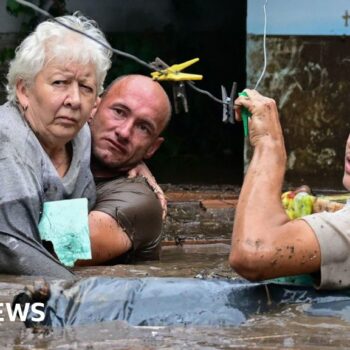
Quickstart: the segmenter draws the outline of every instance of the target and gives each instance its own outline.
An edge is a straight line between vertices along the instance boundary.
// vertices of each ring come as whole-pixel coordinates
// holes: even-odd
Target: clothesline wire
[[[53,16],[48,12],[29,2],[25,0],[16,0],[16,2],[24,6],[28,7],[41,14],[51,19],[62,26],[70,30],[80,34],[96,42],[102,46],[110,50],[114,53],[120,56],[130,59],[147,68],[153,71],[159,71],[162,69],[158,69],[152,65],[142,60],[136,56],[120,50],[114,48],[110,46],[79,30],[59,21]],[[266,69],[267,62],[266,47],[266,37],[267,19],[266,6],[268,0],[266,0],[264,6],[264,35],[263,39],[264,55],[264,65],[263,70],[256,84],[254,89],[256,89],[260,83],[265,73]],[[196,86],[194,82],[188,80],[185,84],[197,92],[205,95],[217,102],[223,104],[229,104],[229,102],[221,100],[208,91],[200,88]]]
[[[153,71],[161,71],[161,70],[131,54],[114,48],[110,46],[103,43],[89,35],[81,31],[66,24],[61,22],[49,13],[35,5],[25,0],[16,0],[16,2],[30,8],[39,13],[51,19],[55,22],[66,28],[82,35],[94,41],[118,55],[132,60],[145,67]],[[193,81],[186,81],[187,85],[194,90],[209,97],[215,101],[222,104],[228,104],[227,102],[220,99],[216,97],[211,93],[209,91],[198,88]]]
[[[267,6],[268,0],[265,0],[264,7],[263,5],[264,13],[264,23],[263,42],[263,48],[264,62],[263,69],[259,78],[254,88],[254,90],[256,90],[265,74],[267,65],[267,55],[266,42],[267,24],[267,12],[266,8]]]

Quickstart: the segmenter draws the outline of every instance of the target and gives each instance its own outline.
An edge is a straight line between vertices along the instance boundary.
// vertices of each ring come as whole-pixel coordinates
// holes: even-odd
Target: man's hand
[[[249,97],[241,96],[235,100],[235,112],[237,120],[241,120],[241,108],[243,107],[247,108],[252,115],[251,116],[248,121],[250,142],[253,147],[257,146],[261,140],[268,137],[283,144],[283,137],[282,130],[280,125],[277,107],[275,102],[273,99],[263,96],[255,90],[244,89],[248,96]]]
[[[165,195],[163,191],[152,174],[149,169],[143,161],[136,166],[128,172],[128,177],[131,178],[139,176],[141,176],[145,178],[150,186],[156,194],[161,204],[163,212],[162,216],[163,220],[166,218],[167,212],[167,201]]]

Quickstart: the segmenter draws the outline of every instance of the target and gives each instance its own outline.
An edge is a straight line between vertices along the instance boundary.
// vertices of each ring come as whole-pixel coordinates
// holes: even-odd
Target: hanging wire
[[[161,70],[133,55],[123,51],[114,48],[108,45],[77,29],[63,23],[58,20],[48,12],[29,2],[25,0],[15,0],[16,2],[32,9],[53,20],[53,21],[70,30],[80,34],[96,42],[102,46],[110,50],[114,53],[120,56],[130,59],[147,68],[153,71],[159,71]],[[264,63],[263,69],[261,74],[254,88],[256,90],[266,72],[267,62],[266,37],[267,29],[267,13],[266,9],[268,1],[269,0],[265,0],[264,9],[264,30],[263,41]],[[223,100],[216,97],[208,91],[197,87],[194,82],[188,81],[185,83],[191,88],[197,92],[203,94],[207,96],[216,102],[225,105],[229,105],[229,102]]]
[[[109,45],[107,45],[102,42],[79,30],[59,21],[56,18],[46,11],[31,3],[25,0],[15,0],[16,2],[32,9],[51,19],[55,22],[66,28],[82,35],[94,41],[118,55],[132,60],[149,69],[153,71],[159,71],[161,70],[133,55],[114,48]],[[222,104],[228,104],[228,102],[222,100],[216,97],[208,91],[199,88],[192,82],[187,81],[186,84],[194,90],[209,97],[215,101]]]
[[[267,24],[267,13],[266,8],[268,1],[269,0],[265,0],[265,3],[263,8],[264,10],[264,24],[263,43],[264,62],[263,70],[254,88],[254,90],[256,90],[260,83],[262,79],[265,74],[267,65],[267,55],[266,42]]]
[[[29,2],[25,0],[15,0],[15,1],[24,6],[32,8],[34,11],[38,12],[47,17],[51,19],[55,22],[64,27],[70,30],[80,34],[96,42],[102,46],[110,50],[116,54],[121,56],[135,61],[141,65],[145,66],[151,70],[158,70],[153,67],[153,66],[133,55],[119,50],[114,48],[109,45],[104,44],[106,43],[101,42],[88,34],[59,21],[53,16],[48,12]]]
[[[188,81],[187,80],[187,85],[191,87],[194,90],[202,94],[206,95],[215,101],[222,104],[229,104],[229,103],[222,100],[218,98],[213,95],[208,91],[201,89],[196,86],[194,82]]]

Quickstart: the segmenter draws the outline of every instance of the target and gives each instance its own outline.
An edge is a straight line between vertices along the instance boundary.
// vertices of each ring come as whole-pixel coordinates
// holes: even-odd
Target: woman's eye
[[[55,80],[53,83],[53,85],[59,85],[57,86],[61,85],[65,85],[66,83],[66,81],[62,80]]]
[[[82,84],[80,85],[83,90],[89,93],[92,93],[94,91],[92,87],[87,85]]]

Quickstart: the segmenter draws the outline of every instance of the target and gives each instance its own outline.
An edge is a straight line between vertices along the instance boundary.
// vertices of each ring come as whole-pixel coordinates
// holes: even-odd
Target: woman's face
[[[42,69],[37,75],[32,85],[26,86],[24,82],[20,81],[17,85],[17,95],[21,106],[25,108],[25,117],[33,130],[44,147],[53,148],[64,145],[75,137],[78,132],[87,120],[96,101],[97,95],[97,86],[95,66],[91,64],[84,65],[72,62],[64,64],[60,64],[57,60],[53,60]]]
[[[346,145],[345,154],[345,159],[344,172],[343,183],[344,187],[348,190],[350,190],[350,134],[349,134]]]

